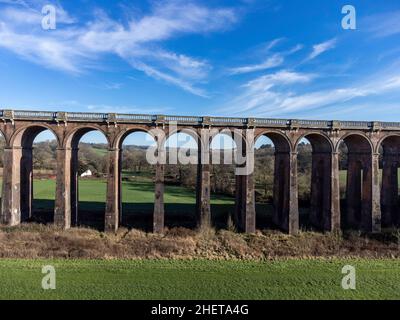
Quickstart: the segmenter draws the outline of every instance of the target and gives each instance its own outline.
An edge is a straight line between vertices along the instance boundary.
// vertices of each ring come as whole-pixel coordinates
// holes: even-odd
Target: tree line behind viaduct
[[[52,130],[57,140],[57,155],[56,190],[54,214],[54,223],[67,229],[77,224],[78,204],[78,147],[81,137],[89,131],[98,130],[105,134],[108,144],[108,162],[105,228],[108,232],[118,230],[121,212],[121,153],[123,140],[131,133],[139,131],[148,132],[152,129],[162,130],[166,138],[177,132],[188,130],[195,133],[199,154],[196,195],[197,221],[199,225],[210,223],[210,164],[203,159],[210,157],[210,145],[214,130],[241,129],[251,133],[255,140],[266,135],[275,145],[275,159],[273,205],[273,223],[283,231],[293,234],[299,230],[299,219],[297,183],[297,147],[302,138],[307,138],[312,146],[311,199],[310,219],[313,226],[322,231],[340,230],[342,221],[351,228],[369,232],[379,232],[382,228],[400,224],[398,202],[398,173],[400,150],[400,123],[390,122],[337,121],[207,117],[90,113],[25,111],[1,110],[0,115],[0,130],[5,139],[3,179],[1,209],[1,222],[8,225],[17,225],[32,216],[32,185],[33,181],[32,147],[35,137],[44,130]],[[236,176],[236,188],[234,222],[240,231],[255,232],[255,198],[253,174],[249,173]],[[153,223],[153,232],[162,232],[164,227],[164,163],[156,163],[155,168],[155,189]],[[339,177],[339,145],[344,142],[348,150],[348,162],[345,212],[341,215]],[[254,161],[254,146],[243,137],[243,152],[250,161]],[[158,152],[164,152],[165,139],[159,139],[155,136]],[[379,170],[380,156],[382,160],[382,183],[380,183]],[[172,120],[177,126],[173,132],[169,124]]]

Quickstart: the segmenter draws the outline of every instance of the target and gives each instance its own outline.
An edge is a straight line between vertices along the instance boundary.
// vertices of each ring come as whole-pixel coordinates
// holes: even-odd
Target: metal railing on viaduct
[[[17,225],[32,215],[32,192],[32,147],[35,137],[44,130],[53,131],[57,141],[57,163],[54,223],[67,229],[77,223],[78,211],[78,147],[81,137],[89,131],[98,130],[105,134],[108,144],[108,161],[105,229],[111,231],[117,230],[121,216],[121,153],[123,140],[132,132],[151,132],[156,142],[158,157],[165,152],[165,139],[177,132],[190,132],[198,144],[196,207],[198,224],[210,224],[210,146],[212,138],[218,133],[227,131],[238,132],[242,139],[241,155],[245,157],[245,163],[236,164],[241,168],[254,161],[254,141],[263,136],[270,138],[275,146],[273,209],[273,223],[288,233],[296,233],[299,228],[297,154],[297,146],[303,138],[309,139],[312,148],[311,200],[310,221],[319,230],[328,231],[340,229],[341,224],[367,232],[378,232],[382,228],[400,224],[400,215],[398,193],[398,168],[400,164],[400,122],[333,121],[313,120],[180,116],[133,114],[29,111],[15,110],[0,110],[0,130],[5,140],[1,211],[1,222],[8,225]],[[236,188],[234,221],[240,231],[254,232],[256,224],[254,178],[252,170],[245,170],[236,175]],[[153,232],[162,232],[164,227],[164,174],[165,164],[159,160],[155,165],[155,189],[153,223]],[[346,191],[346,206],[341,215],[339,176],[339,147],[342,142],[348,149]],[[382,174],[380,179],[380,162],[382,166]]]

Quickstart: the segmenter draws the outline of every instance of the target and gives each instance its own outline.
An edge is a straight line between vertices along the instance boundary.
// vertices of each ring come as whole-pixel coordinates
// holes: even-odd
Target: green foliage
[[[56,152],[57,144],[55,140],[45,141],[34,144],[33,149],[33,165],[34,169],[49,170],[56,170]]]
[[[98,147],[94,147],[90,144],[81,143],[79,147],[78,162],[78,173],[81,174],[87,170],[91,170],[92,174],[98,177],[103,176],[107,171],[107,164],[108,164],[107,160],[106,153],[100,152]]]

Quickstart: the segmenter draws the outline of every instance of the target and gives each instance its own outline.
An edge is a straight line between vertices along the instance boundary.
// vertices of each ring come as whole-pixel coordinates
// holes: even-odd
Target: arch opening
[[[0,211],[2,207],[2,200],[1,202],[3,195],[3,181],[4,163],[4,150],[6,146],[6,141],[3,134],[0,131],[0,186],[2,191],[0,195]],[[1,217],[1,213],[0,215]]]
[[[146,158],[146,154],[150,147],[156,147],[156,143],[153,137],[148,133],[144,131],[130,131],[121,139],[120,156],[120,193],[121,197],[120,204],[120,224],[125,227],[139,229],[146,231],[151,231],[153,224],[154,198],[155,186],[155,165],[148,162]]]
[[[296,145],[298,166],[298,190],[299,212],[299,224],[302,229],[307,230],[311,229],[322,230],[331,230],[331,225],[332,221],[331,216],[331,199],[332,177],[332,146],[327,137],[317,133],[311,133],[302,137]]]
[[[358,134],[350,134],[340,141],[337,149],[340,154],[339,159],[339,168],[340,172],[339,177],[340,182],[341,208],[341,224],[344,229],[354,229],[371,230],[372,226],[372,145],[366,137]]]
[[[237,222],[235,220],[235,194],[237,190],[235,171],[235,154],[237,151],[237,145],[232,137],[232,133],[228,130],[222,131],[212,136],[210,140],[210,198],[211,218],[213,226],[219,229],[235,229],[235,225]]]
[[[44,130],[38,134],[33,141],[32,160],[33,164],[32,169],[32,219],[37,222],[49,223],[54,221],[54,211],[56,187],[56,173],[57,167],[56,154],[56,150],[58,146],[56,138],[50,130]]]
[[[108,162],[108,155],[109,144],[106,137],[101,131],[94,128],[82,128],[75,132],[70,139],[71,155],[71,226],[81,226],[104,230],[105,222],[105,209],[107,182]]]
[[[254,173],[256,213],[256,229],[275,228],[287,230],[288,226],[289,204],[289,191],[290,165],[289,167],[291,149],[289,141],[281,134],[274,132],[266,132],[257,137],[255,141],[255,168]]]
[[[11,143],[14,148],[20,148],[20,150],[15,156],[15,160],[19,162],[19,173],[18,177],[20,186],[19,197],[19,204],[21,215],[21,221],[26,222],[31,221],[41,223],[49,223],[54,221],[55,179],[56,181],[56,150],[58,146],[58,140],[56,134],[46,126],[34,125],[20,130],[14,137]]]
[[[382,225],[383,228],[398,227],[400,226],[400,210],[399,187],[400,150],[400,136],[390,136],[383,139],[379,146],[380,162],[381,203]]]
[[[264,135],[255,140],[255,162],[254,173],[256,213],[256,228],[262,230],[273,225],[272,220],[274,200],[274,181],[275,159],[275,146],[270,138]],[[279,167],[277,171],[282,171],[283,167]],[[283,190],[279,191],[283,193]]]
[[[166,155],[165,176],[164,175],[165,191],[164,195],[165,209],[165,226],[169,228],[179,227],[194,228],[197,226],[196,198],[198,150],[198,138],[194,133],[186,132],[183,130],[170,134],[164,143]]]

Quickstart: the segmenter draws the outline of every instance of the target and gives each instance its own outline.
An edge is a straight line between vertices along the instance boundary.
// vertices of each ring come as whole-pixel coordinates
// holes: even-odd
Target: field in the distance
[[[296,260],[265,262],[227,261],[217,261],[197,260],[191,261],[173,260],[146,260],[142,261],[118,260],[0,260],[0,299],[178,299],[400,299],[400,262],[396,260],[336,260]],[[54,265],[56,272],[56,290],[42,290],[41,283],[43,275],[41,271],[43,265]],[[341,281],[344,276],[341,272],[343,266],[349,264],[356,268],[356,290],[342,290]]]
[[[139,177],[132,181],[122,181],[122,202],[133,203],[154,203],[154,184],[151,180],[144,177]],[[83,202],[104,202],[106,197],[106,179],[80,179],[79,184],[79,200]],[[184,187],[168,185],[165,188],[165,193],[164,197],[166,203],[172,203],[195,204],[195,191]],[[55,180],[49,179],[42,180],[34,180],[34,195],[35,199],[54,200],[55,186]],[[217,195],[210,197],[213,204],[233,204],[233,199],[225,196]]]

